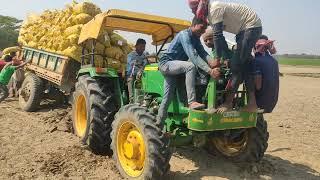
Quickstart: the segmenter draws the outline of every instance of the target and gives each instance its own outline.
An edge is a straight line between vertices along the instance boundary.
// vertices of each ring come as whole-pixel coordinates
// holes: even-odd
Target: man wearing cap
[[[232,74],[231,92],[227,95],[225,103],[217,110],[221,112],[232,109],[232,104],[233,98],[243,80],[247,78],[246,87],[249,93],[249,101],[247,106],[242,109],[243,111],[252,112],[256,112],[257,106],[254,91],[254,81],[253,76],[250,76],[250,65],[253,58],[251,55],[252,50],[256,42],[262,34],[262,24],[260,19],[256,13],[250,8],[244,5],[235,3],[228,3],[216,1],[202,0],[188,0],[189,5],[196,17],[207,21],[213,27],[214,45],[217,56],[216,60],[220,60],[223,54],[228,48],[226,41],[223,35],[223,31],[225,31],[236,35],[237,49],[234,56],[230,61],[230,63]]]

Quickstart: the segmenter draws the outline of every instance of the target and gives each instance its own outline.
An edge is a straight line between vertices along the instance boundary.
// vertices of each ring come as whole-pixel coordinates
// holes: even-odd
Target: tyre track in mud
[[[112,160],[106,156],[99,156],[92,153],[84,147],[80,145],[79,138],[70,133],[70,129],[66,123],[70,109],[62,109],[48,110],[44,109],[39,112],[30,113],[22,112],[18,107],[18,101],[9,98],[9,102],[0,104],[0,116],[1,120],[0,131],[0,179],[39,179],[75,179],[83,178],[102,179],[119,179],[120,177],[116,169]]]

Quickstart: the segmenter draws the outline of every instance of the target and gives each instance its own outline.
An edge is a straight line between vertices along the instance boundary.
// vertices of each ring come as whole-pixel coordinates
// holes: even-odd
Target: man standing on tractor
[[[134,83],[137,78],[139,79],[144,68],[148,63],[147,57],[147,53],[145,52],[146,42],[144,39],[138,39],[135,46],[135,50],[128,54],[127,61],[127,78],[129,97],[130,102],[131,104],[134,100],[134,96],[133,89]]]
[[[210,68],[209,64],[212,62],[211,58],[202,45],[200,39],[201,36],[205,31],[207,27],[207,23],[198,18],[194,18],[192,22],[192,26],[188,29],[182,31],[177,34],[171,43],[167,50],[160,59],[159,64],[159,69],[164,77],[164,94],[162,102],[160,106],[158,117],[162,121],[166,119],[167,111],[175,91],[176,85],[177,84],[176,79],[178,75],[184,74],[186,75],[185,80],[186,87],[188,99],[188,104],[190,109],[200,109],[205,107],[205,105],[197,102],[196,101],[195,83],[196,67],[198,67],[208,74],[212,77],[215,78],[219,77],[220,73],[218,68],[214,69]]]
[[[219,112],[223,112],[232,109],[232,104],[234,96],[243,80],[247,78],[246,85],[249,95],[249,101],[247,106],[242,109],[242,111],[253,112],[257,112],[257,107],[254,88],[254,80],[250,73],[251,62],[253,58],[251,55],[252,50],[262,33],[262,24],[260,19],[256,13],[250,8],[242,4],[230,3],[226,3],[217,1],[201,0],[188,0],[189,5],[196,17],[209,22],[213,29],[214,45],[217,55],[216,61],[220,61],[224,51],[228,49],[226,41],[223,35],[223,31],[225,31],[236,35],[237,48],[234,56],[230,61],[232,75],[231,88],[230,87],[231,92],[227,95],[226,100],[218,109]]]

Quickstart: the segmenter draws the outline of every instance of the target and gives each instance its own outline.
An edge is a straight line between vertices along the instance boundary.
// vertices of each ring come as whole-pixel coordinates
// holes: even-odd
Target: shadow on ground
[[[320,180],[320,173],[313,169],[305,165],[291,162],[276,156],[266,154],[262,161],[258,163],[254,163],[250,164],[246,163],[233,163],[223,158],[210,155],[204,150],[192,149],[184,149],[178,148],[176,153],[174,154],[175,158],[187,159],[191,160],[195,167],[194,170],[187,170],[184,172],[175,171],[177,172],[170,172],[168,179],[177,180],[184,180],[211,179],[215,179],[211,177],[231,179],[297,179]]]
[[[68,109],[66,108],[71,107],[71,105],[65,102],[64,103],[62,102],[57,102],[53,100],[42,100],[42,101],[37,111],[38,112],[46,112],[54,110],[58,110],[61,109],[59,110]]]

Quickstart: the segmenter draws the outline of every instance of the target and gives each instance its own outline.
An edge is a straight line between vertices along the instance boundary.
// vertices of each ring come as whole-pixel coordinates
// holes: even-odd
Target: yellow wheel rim
[[[85,97],[84,95],[81,95],[77,97],[76,101],[75,124],[76,131],[78,136],[83,137],[85,135],[87,124],[87,111]]]
[[[248,137],[248,131],[245,131],[240,137],[235,140],[230,139],[226,137],[215,137],[211,139],[211,143],[213,143],[217,149],[218,150],[223,154],[229,157],[233,157],[238,155],[242,153],[245,149],[247,147]]]
[[[124,121],[126,122],[122,123],[117,134],[117,155],[120,162],[122,168],[123,168],[127,175],[131,177],[137,177],[141,175],[144,169],[145,156],[145,145],[144,141],[143,136],[137,126],[132,123],[128,121]]]

